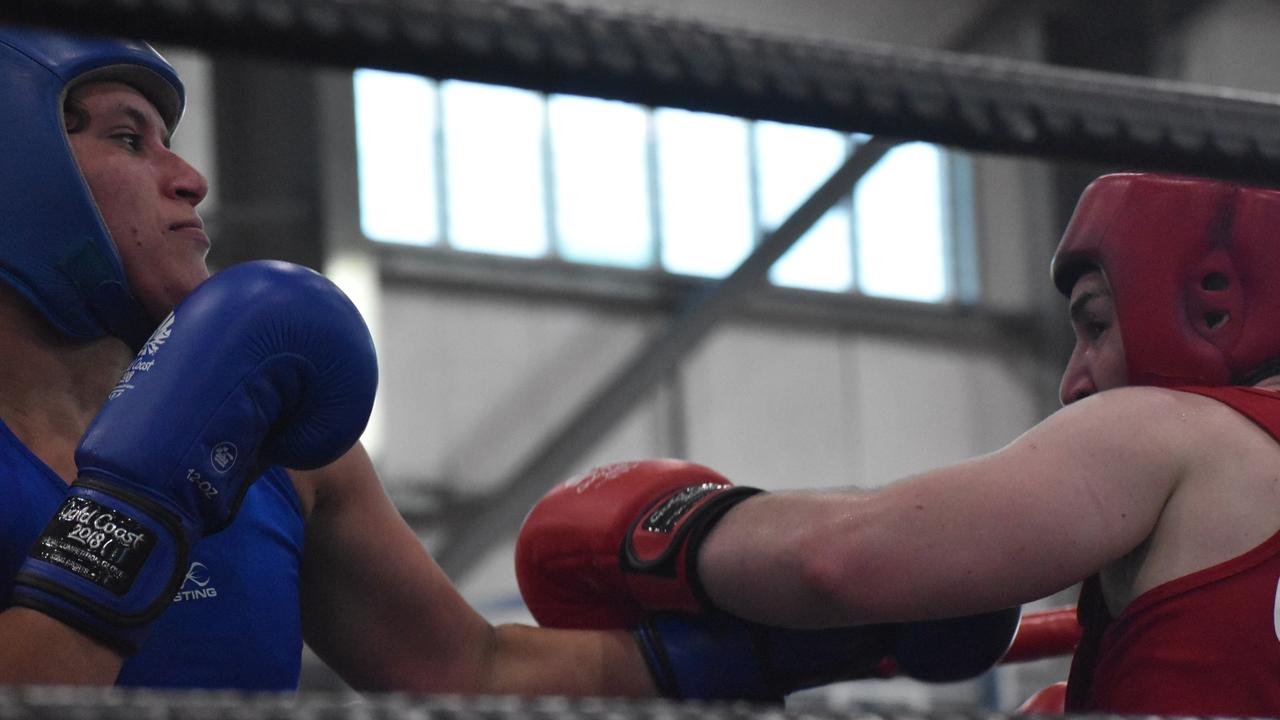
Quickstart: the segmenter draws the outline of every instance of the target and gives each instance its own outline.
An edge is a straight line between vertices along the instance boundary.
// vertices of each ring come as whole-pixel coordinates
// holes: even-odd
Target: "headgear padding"
[[[28,28],[0,27],[0,176],[0,278],[15,288],[61,331],[73,337],[94,338],[110,332],[136,348],[143,343],[155,324],[128,289],[122,262],[74,158],[64,125],[63,102],[70,87],[93,80],[115,80],[135,87],[156,107],[171,133],[176,126],[184,108],[184,90],[175,70],[146,43],[80,36]]]
[[[1269,371],[1280,356],[1280,192],[1203,179],[1147,174],[1115,174],[1096,179],[1082,195],[1053,260],[1051,272],[1058,289],[1068,296],[1081,273],[1099,268],[1110,284],[1124,345],[1130,384],[1163,386],[1249,384],[1257,373]]]

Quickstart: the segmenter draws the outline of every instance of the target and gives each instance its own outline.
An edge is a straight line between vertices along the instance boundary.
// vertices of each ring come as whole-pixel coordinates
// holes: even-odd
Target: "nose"
[[[1060,403],[1065,406],[1089,396],[1097,392],[1097,386],[1087,365],[1081,357],[1082,353],[1077,349],[1072,355],[1060,381],[1059,394]]]
[[[175,153],[170,152],[171,170],[169,185],[169,194],[174,197],[196,206],[207,196],[209,189],[208,181],[197,169],[180,156]]]

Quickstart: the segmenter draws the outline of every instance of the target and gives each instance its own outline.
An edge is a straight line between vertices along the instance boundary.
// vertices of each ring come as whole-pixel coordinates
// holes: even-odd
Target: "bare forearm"
[[[1074,526],[1058,521],[1072,505],[1049,481],[1032,486],[1031,473],[1010,471],[1008,461],[990,457],[930,471],[877,491],[778,492],[751,497],[731,509],[709,533],[698,556],[699,575],[711,600],[722,609],[764,623],[803,628],[931,619],[994,610],[1030,601],[1067,587],[1104,562],[1105,551]]]
[[[509,624],[495,628],[495,645],[488,692],[503,693],[578,696],[652,696],[658,694],[633,636],[627,631],[582,631],[556,630]]]
[[[730,511],[710,533],[699,555],[699,574],[712,601],[727,612],[764,623],[795,627],[825,627],[929,619],[951,614],[983,611],[1005,606],[978,579],[993,571],[972,560],[987,544],[974,541],[957,516],[957,503],[942,503],[932,497],[927,486],[913,482],[878,493],[851,491],[775,493],[748,499]],[[997,552],[986,552],[988,566],[999,560]]]
[[[0,613],[0,684],[9,685],[38,684],[87,685],[109,685],[114,682],[122,663],[122,656],[44,614],[23,608],[13,608]]]
[[[846,607],[847,596],[832,596],[821,556],[850,553],[849,542],[840,535],[857,530],[848,519],[853,510],[839,511],[834,508],[847,502],[827,493],[765,493],[744,501],[728,512],[707,537],[699,552],[699,578],[714,605],[735,615],[771,624],[808,627],[879,621],[859,608]]]

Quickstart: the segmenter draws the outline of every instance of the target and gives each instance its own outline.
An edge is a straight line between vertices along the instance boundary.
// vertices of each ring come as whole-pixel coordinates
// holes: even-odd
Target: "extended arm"
[[[302,575],[303,621],[306,640],[324,660],[357,689],[438,692],[592,695],[652,695],[655,691],[633,639],[625,632],[547,630],[515,625],[491,626],[463,599],[394,508],[382,488],[366,453],[358,446],[334,464],[311,473],[294,473],[296,483],[316,488],[315,503],[309,519]]]
[[[528,605],[542,623],[566,627],[624,627],[660,611],[711,612],[710,620],[694,619],[658,629],[655,674],[674,679],[672,694],[687,695],[685,683],[704,677],[707,665],[736,667],[730,679],[753,678],[751,657],[796,671],[771,694],[778,695],[825,680],[867,677],[881,656],[893,660],[909,676],[931,681],[973,677],[996,662],[1007,648],[1019,605],[1068,586],[1127,554],[1152,533],[1171,494],[1184,477],[1216,461],[1213,446],[1231,446],[1215,428],[1223,418],[1189,421],[1213,404],[1184,393],[1145,388],[1121,390],[1078,403],[1049,419],[997,453],[900,481],[882,491],[746,493],[715,472],[696,464],[665,460],[616,463],[568,480],[550,491],[526,518],[517,546],[518,577]],[[713,697],[741,696],[745,685],[728,681],[693,693]],[[729,633],[706,640],[706,624],[727,616]],[[789,652],[820,640],[834,653]],[[688,656],[688,663],[664,662],[674,652]]]
[[[901,481],[881,491],[790,492],[761,495],[738,504],[711,530],[699,557],[700,578],[716,606],[751,619],[802,627],[928,618],[1024,603],[1065,588],[1129,552],[1151,533],[1171,492],[1195,461],[1199,423],[1185,421],[1201,401],[1186,394],[1148,388],[1131,388],[1100,394],[1058,412],[998,452]],[[761,577],[770,578],[770,593],[757,592]]]

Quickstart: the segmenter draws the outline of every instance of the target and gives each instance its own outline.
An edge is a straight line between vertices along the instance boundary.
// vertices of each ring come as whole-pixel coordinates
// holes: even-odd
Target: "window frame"
[[[547,255],[540,257],[511,257],[456,248],[449,240],[446,219],[442,217],[440,242],[427,246],[410,246],[368,238],[361,232],[355,241],[388,266],[390,274],[402,281],[414,276],[436,282],[486,285],[499,292],[538,292],[608,301],[613,295],[626,302],[640,298],[663,303],[718,283],[726,276],[707,277],[687,276],[661,267],[659,219],[651,219],[654,246],[649,267],[639,268],[567,260],[562,256],[554,211],[554,186],[547,176],[544,195],[549,236]],[[863,293],[858,287],[854,266],[854,287],[844,291],[816,290],[777,284],[767,278],[758,293],[790,315],[811,313],[816,318],[846,315],[850,306],[868,304],[882,312],[888,308],[921,306],[926,314],[954,315],[959,307],[980,303],[980,282],[975,238],[971,159],[965,154],[942,148],[945,231],[947,290],[939,302],[925,302],[879,297]],[[649,130],[647,141],[651,212],[657,214],[654,133],[653,108],[646,108]],[[760,228],[759,178],[750,178],[752,219],[756,226],[753,247],[770,228]],[[547,94],[541,92],[543,113],[543,168],[548,177],[551,173]],[[443,138],[437,137],[437,163],[443,163]],[[354,109],[354,83],[348,74],[348,83]],[[748,121],[748,138],[754,138],[754,122]],[[753,156],[748,164],[753,173],[759,164]],[[354,227],[360,228],[358,202]],[[444,122],[436,122],[437,134],[441,133]],[[850,135],[850,143],[855,145],[859,136]],[[841,203],[853,204],[852,194]],[[449,191],[439,182],[441,195]],[[755,154],[753,141],[746,151]],[[443,97],[437,86],[437,103]],[[856,247],[851,247],[851,256],[856,258]],[[439,203],[442,214],[448,206]]]

